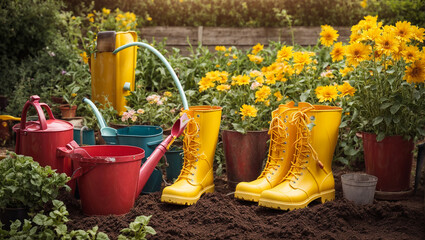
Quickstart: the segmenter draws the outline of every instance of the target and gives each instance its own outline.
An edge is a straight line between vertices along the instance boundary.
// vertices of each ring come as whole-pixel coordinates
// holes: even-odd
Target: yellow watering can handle
[[[15,117],[8,115],[0,115],[0,120],[8,121],[7,120],[21,121],[21,118]]]

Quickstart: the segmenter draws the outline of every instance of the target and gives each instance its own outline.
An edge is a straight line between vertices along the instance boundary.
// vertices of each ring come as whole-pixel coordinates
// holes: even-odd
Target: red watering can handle
[[[48,114],[50,119],[55,119],[50,108],[47,104],[39,102],[40,98],[39,96],[35,95],[34,95],[30,97],[30,99],[25,104],[23,109],[21,118],[20,129],[21,131],[25,129],[26,127],[26,122],[27,112],[30,106],[33,105],[36,110],[39,118],[40,124],[40,129],[42,130],[46,130],[47,128],[47,124],[45,116],[42,107],[46,110]]]

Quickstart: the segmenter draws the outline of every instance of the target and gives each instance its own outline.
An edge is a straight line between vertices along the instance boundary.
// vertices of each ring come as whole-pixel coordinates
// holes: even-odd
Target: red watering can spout
[[[174,124],[172,128],[171,133],[167,138],[158,145],[140,169],[139,175],[139,179],[136,197],[140,194],[142,190],[156,166],[161,158],[169,148],[176,138],[180,136],[183,132],[186,126],[189,121],[189,118],[185,112]]]

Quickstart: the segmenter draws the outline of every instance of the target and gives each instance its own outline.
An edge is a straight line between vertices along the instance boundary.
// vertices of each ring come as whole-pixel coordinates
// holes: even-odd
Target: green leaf
[[[394,114],[400,109],[401,105],[400,104],[397,104],[393,105],[390,109],[391,114]]]
[[[239,132],[243,134],[247,133],[246,132],[246,131],[241,125],[236,123],[232,123],[232,125],[235,131]]]
[[[58,225],[55,229],[55,230],[58,235],[65,235],[67,232],[67,226],[65,224],[62,224]]]
[[[310,91],[312,90],[308,89],[310,90],[307,90],[300,95],[300,100],[301,102],[305,102],[309,96],[310,95]]]
[[[102,232],[99,232],[96,237],[96,240],[109,240],[109,239],[108,235]]]
[[[385,133],[384,132],[380,132],[377,136],[376,140],[379,142],[383,140],[385,137]]]
[[[157,234],[156,233],[156,231],[150,226],[145,226],[145,229],[146,233],[153,235]]]
[[[388,103],[383,103],[380,107],[380,109],[384,110],[385,109],[386,109],[392,105],[392,103],[390,103],[386,102]]]
[[[377,117],[375,117],[372,124],[374,125],[372,126],[375,126],[379,124],[383,121],[383,117],[379,116]]]

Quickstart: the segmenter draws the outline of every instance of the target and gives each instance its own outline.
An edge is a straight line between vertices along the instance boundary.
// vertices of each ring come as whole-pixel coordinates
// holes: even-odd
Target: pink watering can
[[[141,161],[145,155],[145,151],[141,148],[132,146],[112,145],[103,145],[79,147],[77,143],[73,142],[66,145],[62,151],[67,153],[73,161],[73,166],[74,172],[71,179],[77,179],[77,183],[83,211],[85,215],[95,215],[124,214],[130,211],[134,204],[135,199],[138,197],[158,162],[174,141],[178,137],[182,134],[189,120],[185,113],[174,124],[170,134],[164,141],[160,143],[141,167]]]

